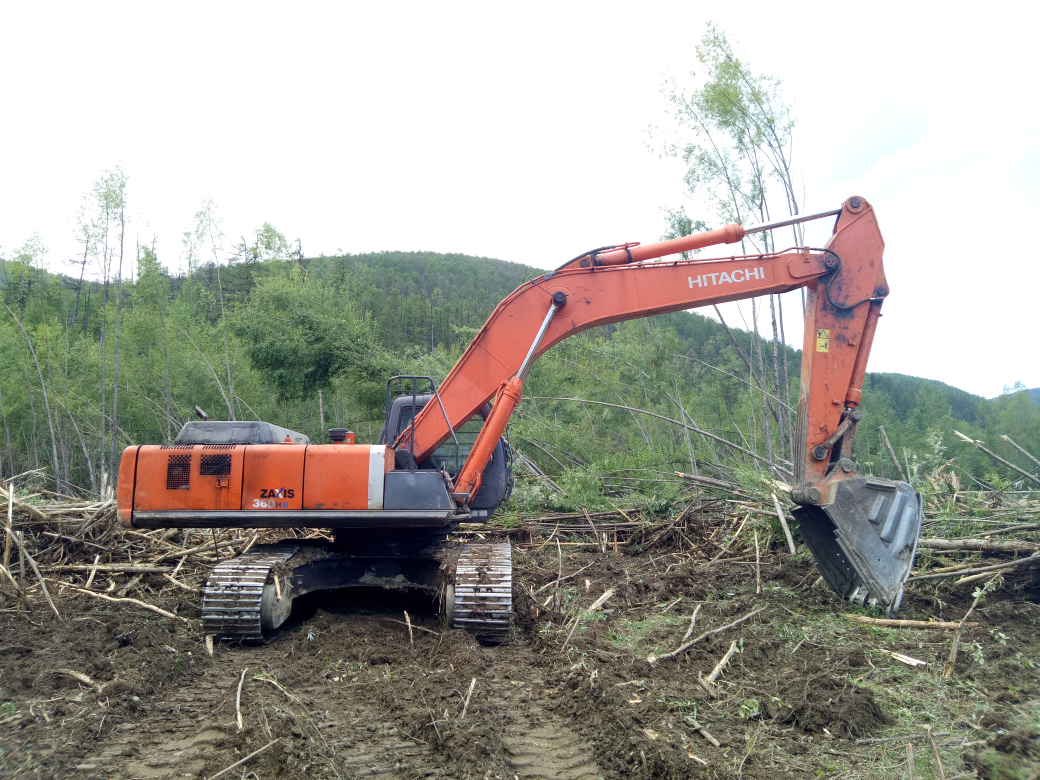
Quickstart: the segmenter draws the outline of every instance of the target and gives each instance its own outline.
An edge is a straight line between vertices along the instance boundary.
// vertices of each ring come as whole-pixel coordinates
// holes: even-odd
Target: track
[[[274,567],[289,560],[300,548],[290,542],[258,546],[243,555],[217,565],[206,580],[202,610],[203,632],[217,639],[244,642],[258,642],[262,640],[261,603],[265,584]]]
[[[488,544],[467,544],[463,546],[457,562],[454,590],[454,615],[452,623],[455,628],[463,628],[485,642],[500,644],[510,642],[510,623],[512,611],[512,572],[511,547],[509,543],[492,543]]]
[[[299,544],[284,542],[276,544],[258,546],[245,554],[217,565],[207,578],[202,606],[203,632],[220,640],[239,642],[261,642],[265,628],[271,628],[270,618],[265,621],[263,609],[271,610],[270,604],[283,597],[282,591],[290,587],[291,578],[282,578],[280,589],[271,576],[276,567],[286,564],[291,570],[294,557],[300,549]],[[511,639],[512,587],[511,547],[508,543],[464,544],[457,559],[455,579],[453,586],[451,621],[454,627],[466,630],[482,641],[494,644],[508,643]]]

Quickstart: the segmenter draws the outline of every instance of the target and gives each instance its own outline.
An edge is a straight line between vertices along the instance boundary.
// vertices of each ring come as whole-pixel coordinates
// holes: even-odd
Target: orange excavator
[[[171,445],[129,447],[123,452],[117,489],[121,521],[137,528],[332,528],[336,539],[328,544],[295,539],[253,547],[214,568],[206,583],[203,602],[203,631],[222,640],[257,641],[288,618],[293,599],[311,591],[357,586],[426,589],[438,595],[447,622],[491,643],[508,640],[512,610],[511,559],[509,543],[453,545],[445,540],[456,523],[489,517],[511,492],[510,450],[502,438],[534,360],[562,339],[595,326],[805,287],[805,327],[791,496],[800,533],[827,584],[843,599],[897,610],[913,562],[923,514],[921,498],[909,484],[860,475],[851,456],[868,356],[888,287],[882,264],[884,244],[873,207],[862,197],[851,197],[837,210],[751,228],[738,225],[648,245],[629,243],[592,250],[525,284],[501,302],[440,386],[427,377],[393,377],[387,384],[386,420],[376,445],[355,444],[351,432],[333,428],[330,444],[313,445],[305,435],[263,422],[188,422]],[[836,220],[827,246],[712,259],[681,259],[682,253],[741,240],[746,234],[832,216]],[[391,398],[393,382],[408,381],[412,390]]]

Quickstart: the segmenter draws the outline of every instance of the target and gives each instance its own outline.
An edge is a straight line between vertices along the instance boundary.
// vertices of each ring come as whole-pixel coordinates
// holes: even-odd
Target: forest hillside
[[[304,432],[320,443],[328,426],[350,427],[362,442],[373,441],[382,422],[386,376],[405,373],[427,374],[441,380],[500,299],[541,270],[494,259],[428,252],[392,252],[307,258],[267,225],[274,240],[216,263],[193,262],[188,273],[172,274],[148,246],[129,248],[100,281],[88,279],[86,265],[67,275],[48,272],[29,252],[0,258],[0,361],[0,476],[41,468],[61,489],[100,493],[113,484],[120,451],[131,443],[170,443],[197,405],[216,419],[263,419]],[[590,330],[556,346],[536,364],[509,436],[532,480],[518,488],[514,502],[543,502],[560,507],[601,506],[623,497],[659,499],[680,486],[673,473],[789,466],[801,353],[774,343],[771,333],[754,334],[689,311]],[[856,457],[866,473],[893,476],[897,471],[878,430],[883,426],[901,468],[918,481],[946,465],[964,481],[1008,485],[1017,475],[958,439],[955,429],[1015,461],[1016,452],[999,438],[1005,433],[1031,452],[1040,449],[1040,408],[1020,385],[990,401],[933,380],[872,372],[865,384]],[[778,318],[783,328],[783,311],[760,312],[760,322]],[[738,459],[721,466],[720,448]]]

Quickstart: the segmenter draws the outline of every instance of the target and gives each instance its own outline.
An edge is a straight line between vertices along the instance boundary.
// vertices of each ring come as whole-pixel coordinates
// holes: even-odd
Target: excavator
[[[333,542],[295,539],[253,546],[214,567],[205,584],[202,611],[203,631],[219,640],[258,642],[288,619],[294,599],[311,592],[358,586],[422,589],[437,599],[446,622],[488,643],[509,642],[512,610],[511,548],[508,543],[451,543],[447,538],[457,523],[489,518],[512,489],[510,448],[502,439],[534,361],[561,340],[595,326],[756,296],[805,289],[805,323],[791,493],[799,533],[828,586],[844,600],[897,612],[914,557],[923,516],[922,498],[909,483],[860,475],[851,456],[868,357],[888,288],[882,261],[884,243],[872,205],[855,195],[835,210],[748,228],[735,225],[651,244],[625,243],[591,250],[518,287],[499,304],[439,387],[428,377],[392,377],[387,384],[385,423],[376,444],[357,444],[351,431],[332,429],[329,444],[315,444],[302,434],[264,422],[194,420],[185,424],[173,444],[129,446],[122,455],[117,488],[120,521],[133,528],[332,528]],[[737,243],[751,233],[833,216],[835,224],[826,245],[710,259],[684,254],[715,245]],[[392,398],[392,386],[405,382],[405,391]]]

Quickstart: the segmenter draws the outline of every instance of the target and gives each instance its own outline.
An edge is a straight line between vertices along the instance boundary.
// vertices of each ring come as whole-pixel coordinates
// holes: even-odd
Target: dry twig
[[[756,586],[756,594],[762,594],[762,585],[760,563],[760,550],[757,530],[753,531],[753,536],[755,551],[755,564]]]
[[[460,716],[460,720],[465,719],[472,694],[476,685],[477,679],[473,678],[471,682],[464,702],[464,706]]]
[[[924,725],[924,729],[930,740],[935,755],[939,770],[941,780],[946,780],[946,775],[932,732],[930,725]]]
[[[109,596],[89,590],[65,583],[59,583],[73,590],[92,597],[116,603],[130,603],[153,612],[162,616],[179,620],[185,623],[191,623],[188,619],[167,611],[160,608],[137,599],[123,597],[119,598]]]
[[[659,657],[650,656],[647,660],[652,664],[667,659],[675,657],[706,638],[715,634],[734,628],[767,609],[763,607],[752,611],[732,622],[715,629],[707,631],[673,651]]]
[[[60,621],[64,621],[56,607],[46,586],[45,580],[33,558],[25,548],[24,542],[21,536],[21,532],[11,534],[10,538],[13,538],[15,543],[18,547],[20,552],[29,563],[39,582],[43,594],[49,606]]]
[[[236,710],[236,721],[239,733],[244,730],[244,725],[241,710],[241,697],[244,680],[248,668],[244,668],[240,676],[240,679],[237,687],[235,708]]]
[[[890,628],[934,629],[941,630],[953,630],[965,625],[972,627],[977,626],[977,622],[968,624],[946,621],[927,621],[873,618],[865,616],[846,613],[842,613],[842,617],[854,622],[858,623]]]
[[[976,594],[972,604],[961,620],[961,624],[957,629],[952,642],[952,647],[947,666],[944,672],[944,677],[948,678],[952,676],[958,653],[961,633],[964,624],[987,590],[987,586],[982,586]]]
[[[561,649],[565,650],[577,626],[580,622],[582,617],[587,614],[590,614],[601,606],[610,598],[614,595],[614,589],[608,589],[587,608],[579,613],[575,619],[570,632]]]
[[[906,583],[939,578],[944,578],[963,575],[971,575],[1012,568],[1031,563],[1040,562],[1040,550],[1030,556],[1016,560],[990,566],[937,573],[933,573],[915,576],[908,579]]]
[[[281,738],[278,738],[273,740],[264,746],[227,767],[209,778],[208,780],[213,780],[231,770],[237,768],[274,745],[279,742]]]
[[[737,648],[738,644],[738,640],[733,640],[727,652],[713,669],[706,679],[707,683],[714,683],[726,667],[730,659],[738,652]]]
[[[796,554],[796,549],[792,534],[784,513],[776,493],[771,493],[772,498],[778,519],[784,532],[786,540],[788,544],[789,550],[792,555]]]
[[[685,642],[692,634],[698,614],[702,606],[700,603],[695,608],[691,616],[689,626],[686,632],[683,636],[680,642]]]

